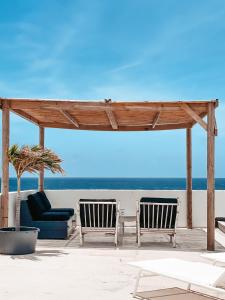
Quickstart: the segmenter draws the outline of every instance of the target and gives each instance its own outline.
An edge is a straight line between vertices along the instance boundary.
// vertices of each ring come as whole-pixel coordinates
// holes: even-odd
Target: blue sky
[[[0,38],[1,42],[0,53],[0,97],[83,99],[144,100],[187,100],[200,99],[204,100],[220,98],[220,106],[217,111],[217,118],[219,133],[216,143],[216,177],[225,177],[225,28],[225,0],[175,1],[159,0],[109,0],[75,1],[16,0],[0,2]],[[46,145],[59,153],[64,161],[63,165],[67,176],[97,177],[185,177],[185,131],[129,133],[86,132],[65,130],[46,129]],[[193,176],[198,177],[206,177],[206,133],[197,125],[193,131]],[[12,115],[10,143],[35,144],[38,140],[38,129],[33,125],[17,117]]]

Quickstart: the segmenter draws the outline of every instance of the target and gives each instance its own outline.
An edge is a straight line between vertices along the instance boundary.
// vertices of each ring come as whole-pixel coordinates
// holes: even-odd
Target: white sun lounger
[[[138,287],[141,277],[152,276],[161,276],[169,278],[174,279],[181,282],[187,283],[187,290],[190,290],[192,285],[204,288],[212,291],[217,293],[217,297],[222,294],[224,297],[225,293],[225,272],[224,268],[219,267],[215,266],[205,263],[195,262],[191,262],[178,259],[161,259],[157,260],[153,260],[134,262],[129,263],[129,265],[139,268],[139,271],[133,295],[133,297],[136,297]],[[148,275],[144,275],[147,271]]]

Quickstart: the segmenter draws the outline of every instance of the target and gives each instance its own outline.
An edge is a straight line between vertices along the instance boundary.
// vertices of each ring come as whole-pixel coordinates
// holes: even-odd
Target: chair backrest
[[[36,193],[41,197],[43,205],[45,206],[46,210],[50,210],[51,208],[51,204],[44,191],[41,191]]]
[[[142,198],[139,202],[139,215],[140,227],[146,229],[175,229],[178,210],[178,199],[176,198],[150,198],[144,197],[146,198]]]
[[[40,192],[37,192],[33,194],[28,195],[28,205],[31,212],[31,214],[33,218],[38,220],[41,217],[42,213],[47,211],[51,209],[51,205],[44,191]]]
[[[95,228],[115,228],[116,226],[117,203],[115,199],[80,199],[79,202],[79,212],[81,225],[82,227]]]
[[[35,193],[35,194],[28,195],[28,201],[27,199],[28,206],[30,210],[32,216],[34,220],[38,220],[39,219],[43,212],[47,211],[47,210],[42,200],[42,198],[40,194],[39,193]]]

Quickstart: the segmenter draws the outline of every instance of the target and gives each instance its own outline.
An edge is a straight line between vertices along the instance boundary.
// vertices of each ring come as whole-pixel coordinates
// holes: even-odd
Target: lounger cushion
[[[101,202],[116,203],[116,199],[80,199],[80,219],[82,227],[99,227],[97,228],[104,227],[116,228],[116,205],[105,204],[101,204]],[[91,202],[91,204],[85,204],[85,202]]]
[[[142,228],[157,229],[174,229],[175,227],[177,211],[177,206],[167,205],[163,206],[159,205],[152,206],[154,205],[146,206],[140,205],[140,227]],[[148,203],[152,204],[156,203],[165,204],[177,204],[178,202],[176,198],[162,198],[145,197],[141,198],[140,203]]]
[[[48,221],[60,221],[69,220],[70,218],[70,214],[67,212],[52,212],[46,211],[48,212],[43,212],[39,219],[39,220]]]

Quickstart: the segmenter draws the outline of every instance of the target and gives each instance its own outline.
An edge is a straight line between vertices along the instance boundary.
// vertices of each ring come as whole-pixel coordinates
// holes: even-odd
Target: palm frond
[[[44,149],[38,145],[31,146],[25,145],[21,147],[17,145],[13,145],[9,148],[8,153],[9,161],[13,166],[16,172],[17,177],[21,177],[24,172],[36,173],[44,169],[46,169],[54,173],[64,173],[64,171],[60,165],[62,161],[57,154],[55,154],[52,150],[45,148]]]

